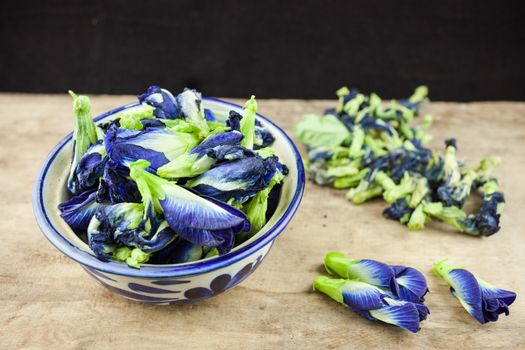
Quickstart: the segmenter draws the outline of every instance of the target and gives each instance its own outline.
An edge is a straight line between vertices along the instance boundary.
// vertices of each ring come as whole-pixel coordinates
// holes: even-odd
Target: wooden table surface
[[[434,135],[432,147],[441,147],[444,137],[458,138],[459,157],[475,162],[483,156],[499,155],[504,161],[496,173],[507,200],[500,233],[488,238],[476,238],[453,232],[439,225],[430,225],[423,232],[411,232],[396,222],[383,219],[381,213],[385,205],[381,200],[355,207],[344,199],[344,193],[308,183],[302,203],[293,221],[277,240],[268,257],[254,274],[234,289],[210,300],[187,305],[153,306],[127,300],[108,291],[87,275],[80,266],[58,252],[40,233],[33,216],[31,196],[34,179],[47,153],[72,128],[71,99],[65,95],[0,94],[0,115],[4,124],[0,131],[0,221],[2,225],[0,245],[0,349],[38,348],[55,349],[202,349],[299,348],[303,349],[386,348],[515,348],[525,348],[525,152],[525,103],[492,102],[470,103],[428,103],[424,110],[438,117],[430,132]],[[417,334],[363,319],[325,296],[311,291],[312,280],[323,272],[322,259],[328,250],[340,250],[355,258],[368,258],[415,267],[425,274],[431,291],[426,298],[431,314]],[[517,301],[510,307],[511,315],[495,323],[480,325],[470,317],[450,294],[443,281],[431,273],[432,262],[447,256],[453,263],[462,264],[491,283],[518,293]],[[320,112],[326,107],[335,105],[333,101],[259,100],[260,112],[274,120],[291,134],[293,124],[306,112]],[[92,96],[93,115],[135,100],[133,96]]]

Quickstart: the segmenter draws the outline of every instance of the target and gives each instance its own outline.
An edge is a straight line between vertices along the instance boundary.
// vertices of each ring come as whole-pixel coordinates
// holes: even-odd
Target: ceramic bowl
[[[275,136],[274,146],[281,161],[288,166],[290,172],[284,181],[277,209],[267,224],[249,240],[225,255],[183,264],[160,265],[144,264],[138,269],[132,268],[121,262],[99,260],[84,242],[80,240],[60,216],[57,205],[69,197],[65,185],[69,170],[72,151],[71,142],[72,134],[67,135],[50,153],[43,165],[36,180],[33,193],[33,205],[37,222],[47,239],[61,252],[81,265],[88,274],[108,289],[127,298],[144,302],[162,304],[183,302],[206,299],[234,287],[252,273],[267,255],[275,239],[286,227],[295,213],[301,200],[304,188],[304,171],[300,155],[293,142],[285,132],[265,117],[257,114],[256,118]],[[203,103],[204,107],[212,110],[219,119],[225,119],[230,110],[243,111],[240,106],[213,98],[204,98]],[[137,107],[138,102],[114,109],[94,119],[98,122],[110,120],[119,112]]]

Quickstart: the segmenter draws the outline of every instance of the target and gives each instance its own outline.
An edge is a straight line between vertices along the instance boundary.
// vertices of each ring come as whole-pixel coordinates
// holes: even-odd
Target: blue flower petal
[[[171,160],[187,152],[195,146],[199,141],[194,135],[185,133],[174,133],[164,129],[158,128],[148,128],[141,131],[122,129],[112,126],[107,132],[104,140],[109,158],[114,162],[122,166],[140,159],[144,159],[151,163],[150,170],[154,171]]]
[[[233,146],[235,145],[240,147],[241,141],[244,137],[244,135],[237,131],[229,131],[211,136],[194,148],[188,153],[192,154],[196,154],[200,157],[209,153],[211,150],[220,146],[225,146],[229,145]]]
[[[383,263],[373,260],[362,259],[359,263],[349,265],[348,270],[348,278],[355,278],[366,283],[376,286],[384,290],[389,291],[396,297],[399,295],[399,288],[395,279],[394,272],[391,267]]]
[[[91,145],[80,159],[74,171],[70,180],[67,184],[69,190],[73,193],[81,193],[98,185],[98,182],[103,173],[105,164],[107,160],[105,148],[101,141],[99,141],[95,144]]]
[[[233,247],[234,239],[234,235],[242,231],[249,231],[250,224],[243,212],[220,201],[209,198],[201,197],[190,190],[174,185],[161,185],[165,193],[165,198],[160,203],[164,211],[165,218],[176,233],[193,244],[218,247],[221,253],[228,251]]]
[[[151,238],[145,237],[145,232],[141,230],[129,230],[117,233],[114,238],[117,243],[130,247],[135,247],[139,248],[143,251],[149,253],[156,252],[164,248],[176,238],[175,232],[170,228],[166,222],[162,222],[154,234]]]
[[[248,157],[233,161],[220,164],[188,182],[187,186],[191,187],[203,195],[209,196],[223,201],[227,201],[233,198],[237,201],[242,203],[254,195],[261,190],[267,187],[277,168],[276,162],[272,157],[264,159],[257,157]]]
[[[97,194],[95,190],[91,190],[82,193],[59,205],[58,208],[60,211],[62,217],[72,228],[86,230],[91,219],[95,214],[103,205],[95,201]]]
[[[378,288],[363,282],[352,280],[347,280],[345,284],[341,288],[344,304],[354,310],[366,310],[377,309],[382,306],[382,298],[384,297],[384,293]]]
[[[451,288],[452,294],[457,298],[468,313],[481,323],[485,323],[482,308],[482,297],[480,288],[476,279],[472,273],[464,269],[455,269],[450,271],[446,277]]]
[[[202,97],[201,93],[193,89],[185,88],[183,92],[176,96],[176,102],[182,116],[203,131],[208,132],[208,126],[205,118],[204,111],[202,104]]]
[[[422,303],[414,303],[415,306],[419,314],[420,321],[426,320],[427,317],[430,313],[430,311],[426,305]]]
[[[419,312],[414,304],[409,302],[396,301],[392,299],[385,298],[386,305],[378,309],[372,310],[369,311],[371,316],[378,320],[403,328],[414,333],[418,332],[421,329],[419,324],[420,320]]]
[[[398,220],[402,219],[405,215],[409,217],[412,213],[414,209],[410,208],[406,200],[406,198],[401,198],[403,199],[399,199],[391,205],[391,206],[384,209],[383,214],[385,217],[394,220]]]
[[[271,145],[275,140],[275,138],[269,130],[261,126],[256,126],[255,128],[255,132],[254,149],[258,149],[267,147]]]
[[[140,202],[140,195],[137,187],[134,181],[129,178],[129,169],[121,167],[109,160],[105,165],[104,171],[99,186],[97,193],[97,202],[109,202],[113,204],[128,202]]]
[[[119,235],[125,237],[131,235],[143,233],[144,229],[142,222],[143,210],[143,205],[136,203],[120,203],[107,206],[102,206],[91,220],[88,227],[88,244],[93,251],[99,258],[106,259],[110,258],[113,252],[118,246],[117,242]]]
[[[428,292],[428,288],[426,280],[422,273],[415,269],[410,267],[400,266],[391,266],[394,271],[395,276],[397,283],[399,286],[399,295],[400,299],[417,303],[424,301],[424,295]]]
[[[484,317],[486,322],[492,321],[493,322],[498,320],[500,314],[505,313],[505,315],[509,315],[509,306],[516,300],[516,293],[506,290],[500,289],[492,285],[485,281],[478,278],[477,281],[481,291],[482,297],[482,306]]]
[[[148,88],[147,92],[138,96],[139,101],[155,107],[154,114],[157,118],[174,119],[181,118],[182,116],[179,111],[175,98],[168,90],[162,89],[157,86],[152,86]]]
[[[181,238],[175,239],[175,241],[168,245],[163,249],[157,252],[150,258],[150,262],[154,264],[172,264],[189,262],[199,260],[203,257],[204,252],[202,246],[196,245],[192,243]]]
[[[143,119],[140,121],[144,129],[145,128],[154,128],[156,127],[161,128],[165,128],[166,126],[166,124],[161,120],[163,119],[156,118],[153,118],[149,119]]]
[[[229,116],[227,122],[226,120],[226,125],[232,129],[230,130],[240,131],[240,120],[243,118],[242,115],[237,112],[232,110],[232,111],[229,112]]]
[[[213,122],[217,120],[217,119],[214,113],[209,109],[204,109],[204,115],[206,120],[209,121]]]

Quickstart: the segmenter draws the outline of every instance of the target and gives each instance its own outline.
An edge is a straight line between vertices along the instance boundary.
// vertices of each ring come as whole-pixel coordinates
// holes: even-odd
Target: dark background
[[[336,89],[344,84],[366,92],[374,91],[387,98],[407,96],[417,84],[428,84],[433,100],[525,100],[525,6],[518,1],[473,1],[461,0],[439,1],[222,1],[82,1],[66,0],[44,1],[0,1],[0,91],[65,93],[69,89],[84,93],[137,94],[153,83],[177,92],[185,86],[195,87],[212,96],[246,97],[253,93],[260,98],[332,98]]]

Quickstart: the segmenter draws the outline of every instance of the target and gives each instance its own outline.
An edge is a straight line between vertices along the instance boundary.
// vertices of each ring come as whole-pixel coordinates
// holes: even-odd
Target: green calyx
[[[91,106],[89,97],[84,95],[77,95],[70,90],[69,93],[73,98],[73,109],[75,116],[75,122],[73,136],[73,159],[68,180],[68,183],[72,183],[75,170],[81,158],[86,152],[90,146],[98,142],[97,128],[91,116]]]
[[[279,184],[284,179],[284,175],[280,171],[276,171],[269,184],[267,188],[264,189],[259,192],[245,204],[243,210],[246,214],[251,224],[250,235],[251,236],[258,232],[266,223],[266,214],[268,205],[268,201],[269,195],[275,185]]]
[[[143,126],[140,120],[146,119],[150,119],[154,117],[153,112],[154,108],[148,105],[141,105],[139,106],[119,113],[116,117],[119,118],[119,124],[121,128],[129,129],[134,130],[142,130]]]
[[[362,152],[362,148],[364,143],[365,134],[363,129],[359,126],[355,126],[352,135],[352,139],[351,144],[349,150],[349,156],[355,158],[360,156]]]
[[[415,184],[415,188],[411,195],[411,197],[408,203],[410,208],[416,208],[422,201],[429,192],[430,190],[428,186],[428,180],[424,177],[420,177],[422,178],[417,179]]]
[[[392,186],[386,189],[385,187],[385,192],[383,193],[383,197],[385,201],[391,204],[400,199],[405,197],[410,194],[415,190],[416,186],[416,181],[410,176],[408,172],[405,172],[403,177],[398,185],[393,186],[389,182],[388,186]],[[376,182],[377,180],[377,173],[376,175]]]
[[[348,279],[352,277],[350,266],[354,264],[359,263],[359,260],[354,259],[346,258],[344,254],[340,252],[329,252],[325,257],[324,261],[324,265],[327,272],[332,275],[336,275]]]
[[[463,232],[465,229],[461,223],[467,216],[465,212],[459,208],[454,206],[450,206],[446,207],[440,202],[431,202],[423,204],[423,211],[427,214],[440,220],[450,225]]]
[[[319,276],[314,280],[313,285],[313,290],[321,292],[327,295],[339,303],[343,303],[343,296],[341,290],[347,281],[344,279],[332,279],[325,276]]]
[[[434,273],[438,276],[445,279],[446,280],[448,280],[447,275],[452,271],[458,269],[464,269],[464,267],[460,266],[454,266],[449,264],[448,262],[448,258],[445,258],[435,263],[433,269]]]
[[[141,159],[127,165],[130,170],[130,176],[136,183],[139,191],[142,197],[142,201],[144,206],[144,218],[146,218],[148,214],[148,209],[152,205],[155,214],[159,214],[163,211],[159,201],[165,199],[165,192],[162,186],[171,183],[168,181],[150,173],[146,170],[151,164],[145,160]]]
[[[175,179],[185,177],[194,177],[203,173],[210,169],[215,164],[215,160],[205,155],[197,159],[199,155],[195,154],[185,153],[157,169],[157,175],[164,178]]]
[[[421,85],[416,88],[414,92],[409,98],[409,102],[412,103],[418,103],[424,100],[428,95],[428,87],[423,85]]]
[[[424,204],[419,204],[415,209],[410,216],[410,218],[407,224],[408,228],[411,230],[422,230],[424,227],[425,223],[428,219],[423,209],[424,208]]]
[[[334,188],[339,189],[341,189],[350,188],[358,185],[360,181],[364,178],[369,171],[370,170],[366,168],[361,170],[357,173],[358,174],[337,178],[335,179],[332,184]]]
[[[257,103],[255,98],[256,97],[252,95],[250,99],[245,103],[243,117],[240,122],[240,131],[244,136],[243,140],[241,141],[241,145],[249,149],[253,149],[254,142],[255,138],[255,116],[257,112]]]

